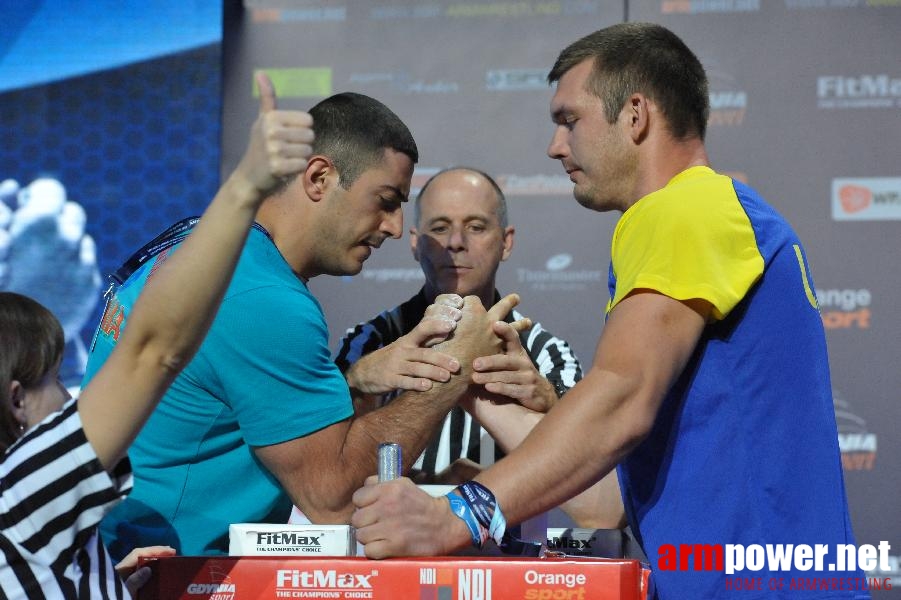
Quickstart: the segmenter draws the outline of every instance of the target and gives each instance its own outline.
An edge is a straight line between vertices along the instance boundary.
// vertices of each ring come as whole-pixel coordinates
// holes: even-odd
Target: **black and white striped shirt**
[[[112,477],[102,466],[84,435],[75,400],[70,400],[57,412],[29,431],[7,451],[0,465],[0,598],[20,599],[69,598],[129,598],[96,532],[96,526],[107,512],[131,488],[131,472],[127,460],[123,460]]]
[[[481,426],[474,424],[470,415],[460,407],[455,407],[447,416],[440,431],[432,440],[413,467],[432,475],[441,471],[458,458],[468,458],[483,465],[489,465],[502,456],[501,448],[496,448],[493,440]],[[421,320],[429,303],[422,289],[416,296],[394,308],[383,312],[371,320],[348,330],[341,342],[335,357],[336,365],[344,372],[361,357],[387,345],[410,332]],[[541,375],[551,382],[560,396],[582,379],[582,372],[578,360],[566,341],[552,335],[537,322],[532,327],[520,333],[521,343]],[[515,309],[505,320],[509,322],[523,318]],[[382,403],[389,401],[394,395],[387,395]],[[500,299],[499,293],[495,292],[495,301]]]

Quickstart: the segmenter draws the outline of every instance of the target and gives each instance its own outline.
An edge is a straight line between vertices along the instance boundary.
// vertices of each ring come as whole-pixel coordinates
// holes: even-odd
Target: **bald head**
[[[465,296],[470,294],[479,296],[485,305],[493,304],[496,271],[500,263],[508,258],[512,249],[515,228],[507,224],[507,212],[503,193],[491,177],[476,169],[458,167],[439,172],[424,185],[415,204],[415,225],[411,230],[411,248],[426,277],[425,288],[427,294],[432,298],[439,294],[453,293]]]
[[[483,171],[469,167],[458,166],[445,169],[437,173],[427,180],[421,189],[414,204],[414,221],[419,227],[422,214],[422,203],[441,191],[451,190],[466,194],[473,193],[477,196],[485,196],[485,201],[490,204],[493,198],[493,209],[497,217],[497,221],[501,228],[505,228],[508,224],[507,210],[505,197],[500,187],[493,178]],[[436,189],[430,195],[429,190],[433,183],[437,183]]]

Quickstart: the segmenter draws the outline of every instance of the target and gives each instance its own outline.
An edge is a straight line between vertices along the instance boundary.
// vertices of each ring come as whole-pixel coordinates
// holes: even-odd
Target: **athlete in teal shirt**
[[[227,550],[227,525],[236,522],[287,522],[292,503],[275,478],[254,457],[249,446],[266,446],[307,434],[351,416],[353,408],[343,376],[330,359],[327,328],[321,308],[304,283],[296,277],[266,234],[253,228],[213,326],[199,353],[174,383],[129,452],[135,474],[134,490],[102,523],[101,532],[115,557],[137,546],[168,544],[187,555],[215,554]],[[127,315],[148,277],[165,254],[145,264],[116,292],[116,299]],[[113,348],[113,337],[98,330],[85,377],[90,379]],[[303,341],[286,347],[284,340]]]

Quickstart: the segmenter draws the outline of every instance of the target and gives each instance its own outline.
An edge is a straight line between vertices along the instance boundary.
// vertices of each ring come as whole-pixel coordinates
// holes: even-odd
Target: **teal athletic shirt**
[[[351,416],[353,408],[345,380],[330,358],[327,326],[319,303],[294,273],[265,233],[252,229],[230,285],[210,331],[196,356],[177,378],[128,452],[134,472],[134,490],[102,521],[101,532],[114,558],[120,559],[134,547],[164,544],[172,546],[182,555],[224,554],[228,549],[228,524],[243,522],[286,523],[293,504],[274,478],[255,457],[251,447],[276,444],[307,435]],[[165,259],[165,251],[139,269],[121,286],[105,312],[90,353],[84,384],[93,376],[107,358],[140,291],[159,262]]]
[[[754,190],[704,167],[693,167],[676,176],[666,187],[639,200],[622,215],[612,239],[608,313],[633,289],[652,289],[679,300],[703,298],[713,306],[713,315],[683,373],[663,401],[649,436],[617,467],[628,519],[650,562],[659,598],[666,600],[737,598],[748,600],[780,598],[869,598],[862,588],[861,570],[829,571],[828,565],[837,561],[837,544],[854,544],[845,492],[832,398],[825,335],[805,255],[795,232]],[[716,546],[725,551],[727,545],[757,545],[827,545],[821,570],[744,569],[730,575],[716,565]],[[813,578],[827,589],[791,590],[792,580]],[[760,581],[761,590],[733,589],[736,577]],[[704,563],[705,554],[715,559],[708,569]]]

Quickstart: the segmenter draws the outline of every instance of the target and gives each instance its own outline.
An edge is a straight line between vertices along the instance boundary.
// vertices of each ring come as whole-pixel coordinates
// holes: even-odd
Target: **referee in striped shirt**
[[[424,389],[435,376],[426,353],[401,339],[421,321],[425,310],[439,294],[477,295],[485,306],[491,306],[501,297],[494,286],[498,265],[509,257],[514,243],[514,227],[508,224],[505,198],[498,184],[486,173],[468,167],[455,167],[438,172],[424,184],[415,204],[415,226],[411,230],[411,248],[427,279],[420,292],[404,303],[350,329],[341,342],[335,361],[345,374],[358,412],[371,410],[391,400],[393,393],[373,394],[372,389]],[[582,377],[580,365],[568,343],[535,324],[519,333],[519,348],[507,348],[504,354],[476,360],[474,382],[484,384],[487,390],[508,401],[502,404],[470,401],[465,407],[457,406],[450,413],[414,466],[419,483],[458,483],[471,477],[478,464],[489,465],[519,443],[550,406]],[[505,319],[510,322],[524,318],[514,310]],[[469,414],[475,410],[481,425]],[[388,377],[393,377],[392,385],[384,385]]]

